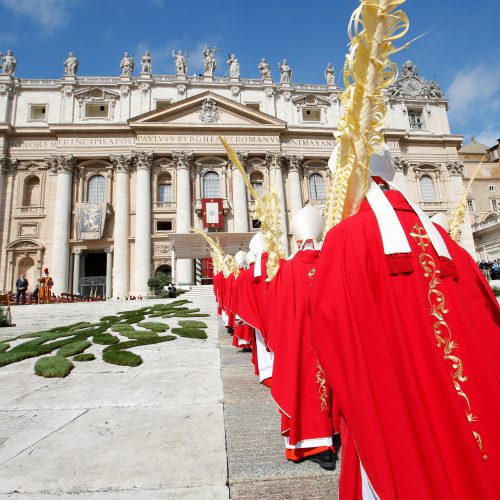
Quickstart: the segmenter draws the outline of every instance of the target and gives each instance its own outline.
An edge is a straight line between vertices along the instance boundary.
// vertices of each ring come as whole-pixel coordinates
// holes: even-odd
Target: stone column
[[[447,168],[450,180],[449,186],[452,196],[450,197],[448,206],[457,207],[463,194],[465,188],[463,183],[464,167],[463,163],[457,160],[447,162]],[[467,212],[460,230],[460,243],[462,247],[466,249],[475,261],[477,261],[478,257],[475,247],[472,228],[469,215]]]
[[[192,152],[173,152],[172,154],[176,169],[176,206],[177,210],[176,225],[176,233],[189,233],[192,226],[192,210],[191,187],[191,177],[190,172],[193,156]],[[179,259],[176,264],[177,272],[177,283],[189,284],[193,284],[193,263],[192,259]]]
[[[73,169],[75,165],[75,159],[70,155],[68,156],[53,156],[49,158],[52,171],[57,174],[57,184],[55,198],[56,202],[54,216],[52,247],[52,264],[49,270],[54,282],[53,292],[56,296],[69,291],[69,282],[70,252],[69,243],[72,209],[72,189]]]
[[[247,192],[245,182],[240,171],[231,163],[232,173],[232,192],[233,214],[233,231],[237,233],[245,233],[249,231]],[[237,153],[241,163],[244,166],[249,153]]]
[[[106,255],[106,298],[109,299],[112,297],[112,283],[113,261],[113,247],[105,249]]]
[[[411,197],[411,193],[408,192],[407,177],[408,173],[409,165],[408,161],[404,158],[400,156],[396,156],[394,159],[396,172],[395,173],[394,183],[398,186],[405,195]]]
[[[79,282],[81,273],[81,249],[74,249],[73,252],[74,259],[73,274],[73,281],[72,294],[79,294],[80,292]]]
[[[303,156],[291,156],[289,159],[289,170],[288,174],[289,188],[288,195],[289,193],[290,221],[295,215],[295,214],[303,208],[302,192],[301,173],[300,171],[303,160]]]
[[[145,296],[149,293],[148,281],[151,276],[151,214],[152,210],[151,203],[151,170],[153,157],[153,153],[149,152],[139,152],[136,157],[136,206],[135,229],[135,274],[134,295]]]
[[[4,180],[5,176],[5,173],[7,169],[8,160],[6,156],[2,155],[0,158],[0,226],[2,225],[4,209],[4,188],[5,184]]]
[[[130,185],[129,170],[135,156],[131,154],[119,154],[110,156],[115,169],[116,177],[114,199],[114,210],[115,214],[114,229],[114,255],[113,278],[113,297],[119,298],[123,299],[129,295],[129,247],[130,219]]]
[[[284,186],[283,181],[283,172],[285,156],[281,153],[266,153],[266,162],[270,170],[270,188],[276,190],[280,201],[281,215],[282,244],[286,254],[288,254],[288,235],[286,211]]]
[[[4,252],[6,247],[10,241],[10,237],[13,208],[15,170],[18,160],[2,156],[0,158],[0,253],[1,257],[0,264],[0,289],[10,289],[11,287],[7,280],[9,269],[8,252]],[[1,251],[2,247],[4,250],[3,254]]]

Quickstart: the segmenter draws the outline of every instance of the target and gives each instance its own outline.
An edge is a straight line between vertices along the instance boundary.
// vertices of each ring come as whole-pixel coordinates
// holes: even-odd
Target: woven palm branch
[[[213,262],[214,270],[215,275],[220,271],[224,271],[224,259],[226,255],[220,244],[218,240],[216,242],[211,238],[203,231],[198,229],[192,229],[192,231],[202,237],[207,242],[209,246],[209,250]]]
[[[278,193],[274,189],[262,196],[258,194],[251,184],[250,180],[236,153],[222,137],[217,136],[226,150],[229,159],[241,174],[250,193],[255,200],[253,218],[259,220],[261,224],[261,230],[265,236],[268,258],[266,267],[267,273],[267,281],[270,281],[277,274],[280,259],[284,258],[285,254],[282,241],[281,218],[281,207]]]
[[[467,202],[467,198],[471,188],[472,184],[476,177],[481,167],[487,156],[486,153],[479,164],[474,171],[472,175],[466,188],[465,188],[460,200],[456,208],[452,212],[450,218],[449,228],[449,232],[450,236],[454,241],[459,242],[460,236],[460,229],[465,219],[468,207]]]
[[[345,90],[341,96],[344,112],[338,126],[337,139],[340,145],[336,169],[327,198],[324,237],[329,229],[345,218],[357,212],[369,186],[369,161],[372,154],[380,149],[384,141],[382,130],[387,111],[384,99],[384,90],[394,83],[397,77],[397,65],[388,59],[391,55],[408,46],[408,43],[397,49],[393,43],[408,33],[409,21],[405,13],[397,8],[406,0],[360,0],[360,5],[352,14],[349,26],[350,50],[346,57],[344,68],[344,78]]]

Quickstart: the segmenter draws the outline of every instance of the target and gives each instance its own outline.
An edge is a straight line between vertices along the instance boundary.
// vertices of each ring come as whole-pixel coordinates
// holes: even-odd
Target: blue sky
[[[220,47],[217,75],[223,76],[227,72],[226,55],[233,51],[240,60],[243,77],[258,77],[257,64],[262,56],[267,57],[276,76],[278,61],[286,58],[293,69],[293,81],[304,83],[322,82],[325,63],[332,62],[339,78],[348,42],[346,29],[351,12],[359,3],[354,0],[281,1],[277,0],[230,1],[172,0],[0,0],[0,52],[12,48],[18,61],[17,77],[59,78],[63,73],[62,64],[68,52],[73,50],[80,61],[79,75],[119,75],[119,62],[125,50],[135,55],[137,67],[141,55],[149,48],[153,54],[153,73],[174,74],[172,49],[187,48],[190,54],[189,74],[201,72],[201,50],[206,43]],[[493,145],[500,136],[500,44],[499,39],[498,0],[407,0],[403,7],[409,16],[411,24],[409,39],[428,31],[428,35],[397,56],[398,64],[410,58],[418,65],[424,77],[438,80],[450,100],[450,118],[453,133],[463,134],[467,143],[472,135],[488,145]]]

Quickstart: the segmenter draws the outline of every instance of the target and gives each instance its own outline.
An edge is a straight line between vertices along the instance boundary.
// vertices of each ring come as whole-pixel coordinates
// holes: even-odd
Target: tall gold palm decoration
[[[406,0],[360,0],[360,4],[351,17],[349,26],[350,50],[346,57],[344,69],[344,78],[345,90],[340,98],[345,112],[339,122],[337,137],[340,148],[337,160],[337,166],[328,195],[325,217],[326,221],[324,233],[345,218],[357,212],[369,185],[369,160],[372,154],[380,148],[384,141],[382,130],[387,111],[384,99],[384,90],[394,83],[397,76],[397,65],[389,59],[391,55],[407,47],[408,43],[397,49],[393,43],[405,35],[409,28],[409,20],[405,13],[397,8]]]
[[[217,238],[217,243],[203,231],[198,229],[192,229],[193,232],[201,236],[208,243],[211,256],[214,268],[214,274],[216,274],[222,270],[225,276],[228,271],[226,268],[226,254],[222,248]]]
[[[452,212],[450,217],[449,230],[450,237],[455,241],[458,242],[460,237],[460,229],[464,221],[468,206],[467,201],[467,197],[470,191],[472,184],[476,177],[481,167],[487,156],[487,154],[485,154],[476,168],[473,173],[466,188],[463,193],[461,198],[456,208]]]
[[[277,193],[274,189],[263,195],[259,195],[252,185],[236,153],[222,137],[218,136],[220,140],[227,152],[229,159],[241,174],[250,193],[255,200],[254,218],[259,220],[261,224],[261,230],[265,236],[268,255],[267,268],[267,280],[270,281],[275,275],[279,267],[279,260],[285,257],[285,253],[282,242],[281,215],[280,201]]]

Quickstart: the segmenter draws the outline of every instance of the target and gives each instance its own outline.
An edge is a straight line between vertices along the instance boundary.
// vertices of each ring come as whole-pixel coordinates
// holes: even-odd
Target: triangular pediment
[[[133,118],[128,121],[131,128],[181,128],[185,127],[194,128],[204,128],[208,127],[222,129],[238,128],[249,129],[261,128],[274,129],[282,129],[286,128],[286,122],[277,118],[226,98],[214,92],[207,91],[171,104],[162,110],[155,110]]]

